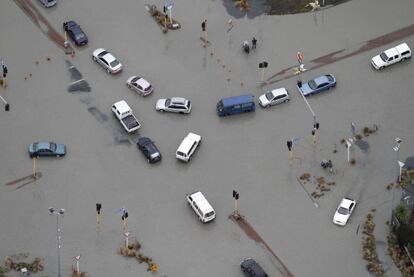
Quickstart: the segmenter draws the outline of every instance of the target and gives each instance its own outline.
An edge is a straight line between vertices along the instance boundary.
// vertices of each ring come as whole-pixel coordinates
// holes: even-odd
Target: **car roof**
[[[183,106],[186,102],[186,99],[182,97],[172,97],[171,99],[171,103],[178,104],[183,104]]]
[[[286,88],[277,88],[279,89],[275,89],[271,91],[274,96],[283,95],[287,94],[287,92]]]
[[[316,77],[314,80],[314,82],[318,85],[320,85],[322,83],[329,82],[329,81],[326,75],[321,75],[323,76]]]
[[[262,267],[253,259],[250,258],[245,260],[242,263],[244,267],[248,267],[249,268],[253,271],[255,275],[254,276],[260,277],[264,277],[268,275],[264,272],[264,271]]]
[[[119,101],[113,104],[121,114],[125,112],[130,111],[131,109],[125,100],[120,100],[122,101]]]
[[[194,202],[196,202],[197,206],[205,212],[211,211],[215,211],[214,210],[202,193],[199,191],[190,195]]]
[[[398,51],[397,51],[396,47],[395,47],[388,49],[384,51],[387,56],[389,57],[393,56],[398,55]]]
[[[71,20],[69,21],[67,21],[66,24],[68,27],[79,26],[75,21]]]
[[[348,198],[343,198],[340,205],[342,207],[350,208],[349,207],[351,203],[355,203],[356,202],[352,199]]]
[[[142,87],[145,88],[149,86],[150,86],[149,82],[144,79],[137,76],[139,79],[135,82],[138,84]]]
[[[241,104],[245,103],[252,102],[254,96],[250,94],[246,94],[248,95],[232,96],[234,97],[223,98],[222,101],[224,106],[229,106]]]
[[[40,149],[49,149],[50,147],[50,142],[38,142],[37,144],[37,148]]]
[[[403,43],[401,44],[396,46],[395,48],[401,53],[405,51],[410,50],[409,46],[405,43]]]
[[[148,142],[152,142],[150,141],[152,140],[147,137],[141,137],[138,139],[138,143],[140,144],[144,144]]]

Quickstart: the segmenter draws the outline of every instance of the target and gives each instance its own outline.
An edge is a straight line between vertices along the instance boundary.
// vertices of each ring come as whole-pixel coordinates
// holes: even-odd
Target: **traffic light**
[[[287,141],[287,145],[289,152],[292,148],[292,141],[290,140],[291,141]]]
[[[127,218],[128,218],[128,212],[126,212],[124,211],[122,216],[121,219],[124,220]]]
[[[102,205],[103,204],[97,203],[96,204],[96,208],[97,214],[100,214],[101,213]]]
[[[268,62],[264,61],[260,63],[259,64],[259,68],[267,68],[268,66]]]
[[[320,126],[318,122],[315,122],[313,127],[315,128],[313,129],[319,129],[319,125]]]
[[[239,198],[239,193],[234,190],[233,191],[233,198],[236,200],[240,199]]]
[[[6,78],[8,71],[8,70],[7,66],[3,65],[3,77]]]
[[[7,102],[7,104],[5,104],[5,111],[9,111],[10,110],[10,106]]]

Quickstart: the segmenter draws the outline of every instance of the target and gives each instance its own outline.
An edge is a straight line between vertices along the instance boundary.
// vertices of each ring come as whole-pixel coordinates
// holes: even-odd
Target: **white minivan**
[[[198,219],[204,223],[206,223],[215,219],[216,215],[215,211],[214,210],[210,204],[204,196],[200,191],[198,191],[191,194],[187,194],[186,197],[188,203],[197,215],[200,218]]]
[[[198,135],[190,132],[183,140],[178,148],[176,152],[176,158],[180,160],[185,162],[189,162],[191,160],[191,156],[192,156],[196,149],[201,143],[201,136]]]

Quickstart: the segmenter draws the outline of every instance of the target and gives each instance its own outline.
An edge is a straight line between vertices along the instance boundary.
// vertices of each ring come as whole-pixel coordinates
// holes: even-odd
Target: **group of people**
[[[242,47],[246,54],[247,52],[247,55],[250,51],[250,45],[248,41],[246,40],[242,43]],[[255,37],[254,38],[253,36],[252,41],[251,49],[256,49],[257,43],[257,41]]]

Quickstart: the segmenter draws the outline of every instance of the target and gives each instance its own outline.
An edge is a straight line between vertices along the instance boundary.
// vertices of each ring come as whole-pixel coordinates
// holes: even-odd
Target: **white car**
[[[338,225],[345,226],[347,222],[351,215],[356,205],[356,201],[352,199],[348,198],[343,198],[341,202],[335,212],[333,220],[333,223]]]
[[[149,82],[142,78],[138,76],[131,76],[126,82],[127,87],[135,91],[140,95],[142,96],[146,96],[150,95],[153,91],[153,87],[152,86]]]
[[[189,162],[196,149],[197,149],[200,144],[201,146],[202,137],[194,133],[190,132],[183,140],[178,148],[176,152],[176,158],[180,160],[185,162]]]
[[[115,74],[121,71],[122,69],[122,64],[110,53],[104,49],[102,48],[98,48],[93,52],[92,56],[93,60],[100,64],[101,66],[105,68],[108,73]]]
[[[170,98],[164,99],[159,99],[156,103],[156,109],[157,111],[166,112],[164,111],[170,112],[181,113],[181,114],[185,113],[187,114],[191,112],[191,101],[181,97],[174,97]]]
[[[288,91],[284,88],[280,88],[270,91],[269,91],[259,97],[259,103],[262,107],[266,108],[271,106],[274,105],[287,102],[291,99],[290,98]]]

